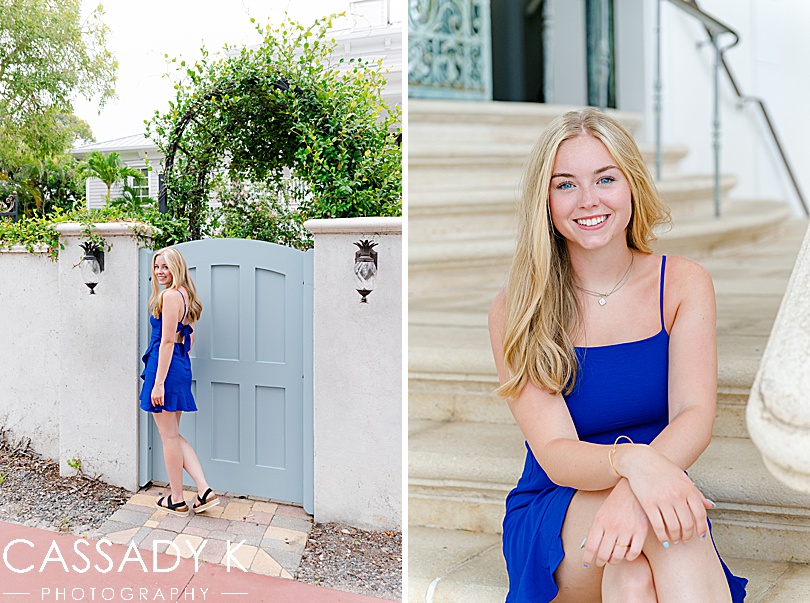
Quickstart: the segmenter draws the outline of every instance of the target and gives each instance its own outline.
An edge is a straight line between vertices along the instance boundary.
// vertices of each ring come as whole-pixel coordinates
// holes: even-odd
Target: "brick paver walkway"
[[[151,486],[138,492],[97,530],[86,535],[94,539],[106,538],[115,544],[128,545],[132,542],[140,549],[152,551],[154,541],[167,541],[157,544],[157,553],[179,554],[183,558],[191,558],[196,550],[201,561],[223,565],[228,562],[227,550],[229,541],[233,558],[250,572],[271,576],[292,579],[300,563],[312,525],[312,519],[301,507],[262,499],[237,497],[228,493],[219,495],[220,505],[199,514],[192,512],[186,517],[171,515],[155,506],[156,499],[169,493],[168,487]],[[196,495],[195,491],[185,491],[184,496],[190,508]]]

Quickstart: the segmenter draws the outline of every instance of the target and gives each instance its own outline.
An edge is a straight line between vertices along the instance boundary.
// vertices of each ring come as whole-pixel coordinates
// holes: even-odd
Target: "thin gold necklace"
[[[587,289],[575,284],[576,288],[589,295],[599,298],[598,302],[600,306],[606,305],[608,297],[620,289],[629,281],[633,268],[635,256],[631,249],[631,261],[627,269],[621,279],[613,288],[609,293],[601,293]]]

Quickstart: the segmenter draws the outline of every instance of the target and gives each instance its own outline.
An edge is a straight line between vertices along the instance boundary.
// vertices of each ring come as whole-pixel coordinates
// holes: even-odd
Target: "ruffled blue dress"
[[[661,331],[651,337],[637,341],[605,346],[575,348],[579,370],[574,390],[565,399],[580,440],[611,446],[619,435],[627,435],[636,443],[650,443],[668,425],[668,352],[669,336],[665,329],[663,313],[664,280],[666,256],[661,261],[660,298]],[[576,490],[554,484],[537,462],[527,442],[527,452],[523,472],[516,487],[507,496],[505,517],[503,523],[503,549],[509,580],[509,591],[505,603],[548,603],[558,595],[558,589],[553,575],[564,557],[561,532],[568,506]],[[733,575],[721,560],[734,603],[740,603],[744,600],[747,580]]]
[[[144,381],[140,395],[140,408],[148,412],[177,411],[192,412],[197,410],[191,387],[192,381],[191,364],[189,355],[193,330],[192,326],[182,324],[182,320],[178,322],[176,332],[184,337],[183,343],[175,343],[172,357],[164,384],[164,406],[153,406],[151,400],[151,393],[155,383],[160,343],[162,334],[162,314],[158,317],[150,316],[151,332],[150,344],[142,358],[145,366],[140,376]],[[183,319],[187,311],[186,300],[182,293],[178,291],[183,298],[184,308]]]

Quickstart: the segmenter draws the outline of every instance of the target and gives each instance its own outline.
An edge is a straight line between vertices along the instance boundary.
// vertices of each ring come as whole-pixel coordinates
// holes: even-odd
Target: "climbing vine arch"
[[[210,235],[214,223],[210,195],[217,181],[233,180],[279,184],[291,173],[308,191],[296,213],[296,219],[401,214],[401,149],[398,142],[401,109],[386,107],[381,95],[386,76],[381,64],[355,60],[344,62],[334,57],[335,40],[328,38],[334,15],[307,28],[289,19],[277,27],[257,26],[264,39],[260,45],[239,50],[227,46],[223,55],[211,58],[203,48],[203,58],[192,66],[174,58],[177,65],[176,97],[166,113],[157,112],[147,127],[164,155],[165,206],[174,224],[182,223],[189,240]]]

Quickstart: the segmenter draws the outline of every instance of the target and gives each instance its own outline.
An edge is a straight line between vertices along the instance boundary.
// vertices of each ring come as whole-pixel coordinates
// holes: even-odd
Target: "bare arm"
[[[670,334],[669,353],[669,405],[670,423],[650,445],[684,471],[694,463],[710,442],[716,409],[717,367],[716,338],[716,311],[713,284],[707,271],[696,263],[680,258],[673,257],[672,273],[677,271],[670,282],[675,289],[669,297],[678,301]],[[613,460],[620,473],[631,470],[633,463],[632,457],[638,453],[637,447],[620,446]],[[643,462],[635,458],[636,463]]]
[[[561,394],[554,395],[528,382],[517,398],[508,399],[509,407],[536,459],[554,483],[582,490],[601,490],[614,487],[620,478],[610,468],[607,454],[609,447],[580,441],[566,404]],[[509,377],[504,363],[503,346],[505,295],[501,292],[492,303],[489,314],[489,325],[491,344],[500,382],[504,383]]]
[[[674,475],[667,464],[673,465],[681,472],[691,466],[709,444],[715,416],[717,376],[716,333],[716,311],[714,289],[708,272],[697,264],[683,258],[673,257],[668,269],[670,290],[666,298],[676,304],[669,345],[669,397],[670,423],[649,446],[637,445],[620,445],[614,457],[614,463],[619,473],[628,478],[635,494],[647,513],[660,540],[667,531],[673,540],[690,538],[695,528],[701,534],[706,532],[705,509],[711,506],[682,473],[678,474],[677,494],[656,487],[655,483],[665,473]]]

